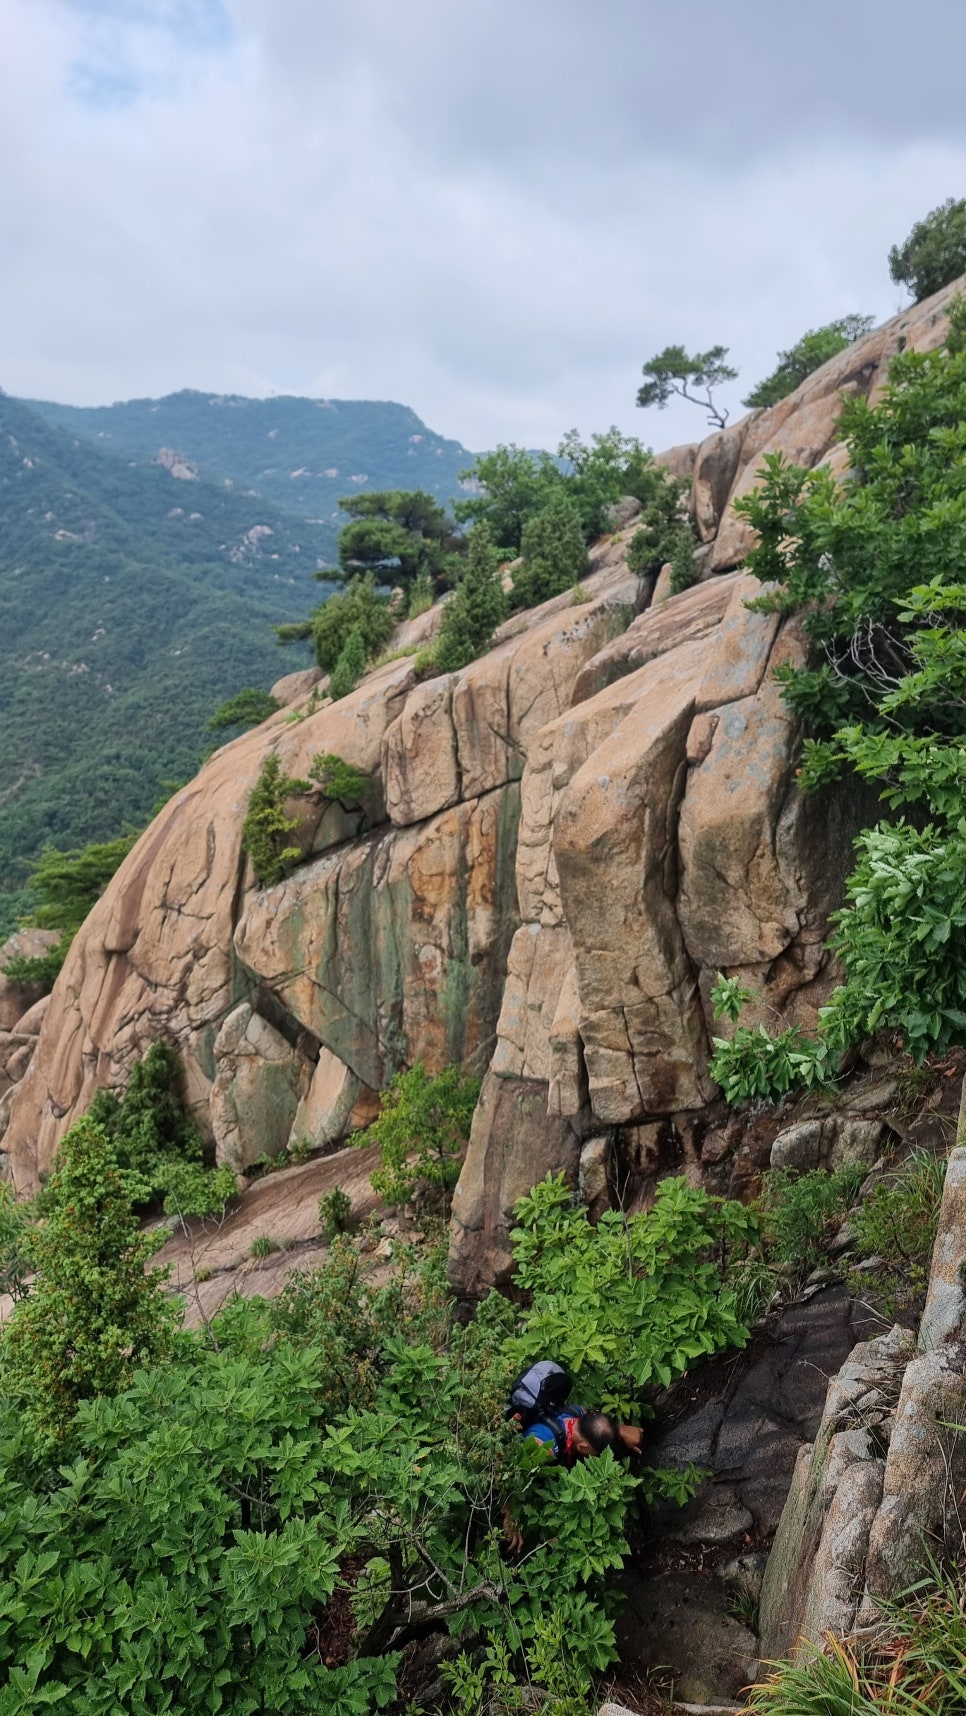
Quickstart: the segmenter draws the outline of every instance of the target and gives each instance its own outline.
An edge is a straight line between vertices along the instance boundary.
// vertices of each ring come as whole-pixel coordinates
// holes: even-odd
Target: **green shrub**
[[[835,1171],[819,1169],[800,1174],[787,1170],[773,1169],[765,1177],[764,1190],[760,1201],[762,1237],[766,1252],[779,1265],[792,1266],[801,1274],[807,1274],[826,1260],[828,1244],[834,1238],[853,1203],[867,1171],[864,1166],[852,1164]]]
[[[916,224],[902,246],[893,246],[889,253],[890,274],[893,281],[906,285],[917,302],[940,290],[966,271],[966,200],[949,198]]]
[[[278,1242],[266,1235],[258,1235],[252,1241],[249,1248],[249,1255],[254,1259],[262,1259],[271,1255],[280,1249]]]
[[[544,509],[529,519],[523,529],[521,548],[523,563],[515,572],[512,605],[516,609],[536,606],[578,583],[587,570],[587,552],[578,512],[574,502],[562,491],[553,497]]]
[[[754,388],[742,402],[748,408],[765,408],[777,403],[792,392],[819,367],[872,329],[872,316],[852,314],[808,332],[791,348],[778,354],[777,366],[773,373]]]
[[[339,1187],[335,1187],[321,1197],[318,1204],[319,1220],[323,1238],[330,1241],[338,1235],[350,1232],[353,1224],[351,1198]]]
[[[716,1199],[680,1178],[661,1181],[651,1211],[628,1219],[619,1211],[606,1211],[594,1227],[584,1207],[575,1204],[562,1175],[539,1183],[519,1204],[512,1239],[518,1266],[514,1284],[533,1296],[511,1348],[523,1358],[528,1353],[553,1353],[575,1378],[575,1398],[592,1400],[605,1410],[625,1415],[639,1410],[643,1390],[667,1386],[702,1357],[729,1345],[743,1346],[748,1332],[736,1316],[732,1288],[722,1282],[722,1257],[739,1261],[759,1235],[757,1217],[738,1203]]]
[[[396,627],[387,599],[379,594],[373,574],[369,572],[352,577],[344,591],[330,595],[312,614],[307,621],[274,628],[282,643],[311,636],[318,666],[328,674],[334,669],[351,631],[358,630],[362,637],[366,659],[375,658],[385,646]]]
[[[253,687],[246,687],[220,705],[208,722],[208,729],[215,732],[232,727],[246,728],[258,725],[283,707],[269,692]]]
[[[30,1251],[30,1228],[26,1206],[17,1197],[8,1183],[0,1181],[0,1292],[8,1295],[16,1302],[26,1295],[32,1266]]]
[[[738,1026],[730,1038],[712,1037],[714,1051],[709,1064],[711,1075],[720,1086],[728,1104],[734,1108],[746,1102],[778,1103],[792,1090],[821,1087],[830,1081],[831,1057],[828,1044],[808,1038],[797,1028],[789,1028],[772,1035],[763,1024],[753,1027]]]
[[[97,1395],[113,1394],[127,1386],[139,1365],[149,1364],[170,1350],[173,1340],[173,1308],[160,1291],[160,1271],[145,1273],[145,1262],[157,1247],[160,1236],[140,1234],[109,1138],[103,1128],[87,1118],[77,1122],[65,1136],[46,1191],[48,1215],[33,1229],[29,1251],[38,1276],[22,1300],[2,1335],[2,1371],[5,1394],[17,1401],[27,1423],[43,1444],[63,1438],[69,1431],[80,1403]]]
[[[5,975],[15,982],[42,984],[47,991],[53,987],[74,936],[140,835],[133,831],[108,842],[94,843],[82,849],[61,852],[48,845],[29,873],[28,890],[41,901],[25,921],[32,926],[60,931],[60,940],[50,951],[40,956],[9,958],[3,968]]]
[[[966,301],[950,307],[950,332],[944,350],[899,354],[881,402],[850,401],[841,414],[854,480],[840,486],[829,470],[808,472],[768,455],[761,488],[736,503],[758,534],[748,562],[758,578],[781,587],[766,604],[799,611],[819,662],[779,671],[782,695],[810,730],[800,781],[806,789],[826,784],[848,767],[878,784],[890,811],[910,803],[920,807],[914,822],[881,822],[861,835],[845,908],[836,915],[833,943],[846,977],[819,1016],[819,1042],[810,1046],[758,1032],[762,1069],[754,1070],[756,1043],[740,1031],[727,1049],[717,1042],[716,1071],[731,1100],[788,1088],[786,1073],[805,1085],[837,1067],[846,1051],[879,1031],[897,1034],[914,1061],[966,1041],[966,986],[964,982],[966,843],[961,804],[966,775],[966,587],[958,580],[963,556],[963,450],[966,438]]]
[[[365,1130],[352,1135],[350,1143],[359,1147],[380,1146],[380,1166],[372,1175],[372,1187],[388,1205],[409,1202],[418,1190],[442,1193],[454,1186],[459,1175],[460,1153],[467,1140],[480,1086],[479,1079],[451,1065],[432,1079],[419,1062],[410,1069],[396,1075],[381,1096],[379,1117]]]
[[[185,1218],[217,1214],[236,1191],[234,1176],[225,1166],[212,1170],[205,1166],[202,1137],[185,1109],[183,1094],[183,1070],[175,1047],[159,1039],[133,1067],[123,1094],[105,1090],[95,1092],[87,1117],[107,1135],[129,1204],[136,1210],[162,1201],[165,1211]],[[40,1209],[46,1208],[51,1193],[46,1188],[39,1196]]]
[[[371,801],[376,784],[372,777],[334,753],[319,753],[313,759],[309,769],[309,778],[321,788],[322,794],[328,800],[339,803],[343,810],[347,811],[365,808]]]
[[[490,648],[494,630],[506,618],[508,607],[488,527],[480,522],[469,532],[469,547],[454,594],[446,604],[434,649],[435,665],[440,673],[456,672]]]
[[[432,607],[435,599],[433,580],[425,570],[417,574],[410,587],[407,602],[407,618],[411,620],[418,618]]]
[[[651,471],[642,509],[640,525],[631,541],[628,556],[628,569],[639,574],[657,574],[666,562],[682,563],[686,554],[693,574],[694,566],[692,555],[696,543],[693,529],[688,519],[686,502],[690,487],[689,481],[674,478],[661,467],[654,466]]]
[[[345,578],[364,573],[378,578],[380,583],[412,588],[420,578],[431,587],[448,587],[455,575],[455,565],[463,546],[444,507],[425,491],[366,491],[339,499],[339,506],[351,519],[340,531],[338,546],[340,568]]]
[[[359,628],[353,628],[349,633],[336,663],[331,672],[329,684],[329,694],[334,702],[346,696],[354,689],[365,672],[366,664],[366,649],[363,635]]]
[[[298,819],[288,814],[285,808],[286,799],[296,794],[304,794],[310,790],[310,782],[283,775],[278,755],[271,751],[263,763],[258,780],[249,798],[241,834],[241,847],[250,857],[258,884],[263,887],[271,886],[282,880],[302,857],[301,849],[289,838],[298,827]]]
[[[945,1157],[917,1149],[887,1178],[878,1183],[855,1211],[850,1223],[860,1257],[882,1259],[878,1269],[857,1271],[850,1280],[854,1289],[870,1295],[892,1316],[914,1304],[926,1291],[939,1220],[947,1163]]]

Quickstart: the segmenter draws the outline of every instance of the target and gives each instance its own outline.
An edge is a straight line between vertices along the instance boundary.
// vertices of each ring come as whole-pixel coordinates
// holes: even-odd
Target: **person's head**
[[[592,1411],[583,1414],[576,1422],[573,1433],[572,1444],[574,1453],[581,1458],[598,1455],[608,1446],[616,1454],[619,1450],[620,1439],[618,1435],[617,1427],[609,1416],[600,1412]]]

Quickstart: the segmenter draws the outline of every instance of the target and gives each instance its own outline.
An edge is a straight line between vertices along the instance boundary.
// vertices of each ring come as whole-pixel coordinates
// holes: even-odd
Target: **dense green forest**
[[[265,686],[308,659],[307,649],[281,655],[271,627],[301,615],[320,593],[312,574],[336,558],[338,500],[365,474],[374,486],[403,481],[449,497],[460,489],[456,473],[473,459],[459,444],[434,436],[407,407],[385,404],[222,398],[186,391],[161,401],[136,401],[92,410],[27,403],[0,395],[0,937],[31,903],[21,890],[30,864],[47,842],[63,850],[110,838],[147,818],[169,782],[189,777],[213,741],[206,723],[217,705],[241,685]],[[180,478],[157,455],[167,447],[182,456]]]
[[[125,458],[152,459],[163,446],[175,449],[209,475],[232,483],[236,489],[250,489],[300,518],[313,519],[325,534],[327,560],[334,560],[340,497],[365,488],[423,490],[446,502],[462,492],[458,474],[473,463],[473,455],[458,442],[432,433],[411,408],[390,402],[323,400],[295,397],[252,399],[236,395],[213,395],[186,389],[158,400],[134,400],[89,409],[30,400],[30,405],[50,423],[92,439]]]
[[[178,481],[162,465],[135,467],[55,428],[16,400],[0,396],[0,928],[9,925],[27,864],[47,841],[63,848],[111,838],[125,826],[145,819],[171,779],[187,778],[212,740],[205,726],[217,703],[241,684],[266,684],[300,663],[300,655],[280,655],[270,630],[274,620],[304,610],[323,545],[321,534],[265,502],[205,481]]]

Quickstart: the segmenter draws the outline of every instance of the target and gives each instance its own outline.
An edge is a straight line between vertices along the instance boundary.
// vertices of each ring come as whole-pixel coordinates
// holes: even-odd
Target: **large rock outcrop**
[[[693,507],[705,548],[699,586],[650,606],[651,584],[627,571],[636,506],[617,507],[583,586],[505,624],[486,655],[461,672],[418,681],[414,658],[439,623],[440,607],[399,629],[394,658],[334,705],[315,671],[278,682],[287,707],[216,754],[146,830],[76,938],[39,1030],[10,1045],[0,1118],[5,1163],[20,1190],[31,1191],[98,1085],[122,1085],[133,1062],[160,1035],[181,1047],[189,1099],[219,1158],[239,1169],[289,1143],[330,1148],[371,1114],[379,1091],[400,1067],[421,1059],[431,1072],[455,1059],[486,1075],[454,1209],[452,1278],[470,1296],[507,1275],[513,1198],[550,1168],[577,1180],[582,1148],[594,1138],[600,1160],[649,1185],[665,1159],[697,1172],[714,1089],[707,1075],[711,988],[717,970],[738,974],[789,1019],[808,1025],[834,977],[823,943],[863,807],[839,793],[803,799],[795,782],[796,727],[772,677],[777,664],[805,659],[796,624],[747,608],[758,585],[738,570],[749,539],[733,508],[769,450],[841,464],[833,439],[842,395],[881,389],[886,359],[904,343],[924,350],[942,340],[950,288],[841,353],[781,404],[664,458],[670,469],[694,477]],[[319,792],[291,799],[300,864],[275,887],[258,888],[240,841],[246,804],[268,754],[299,778],[319,753],[335,753],[371,778],[364,805],[332,803]]]

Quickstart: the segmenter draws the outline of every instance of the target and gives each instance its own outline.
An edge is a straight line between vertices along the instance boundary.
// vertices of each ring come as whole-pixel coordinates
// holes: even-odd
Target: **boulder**
[[[316,666],[304,669],[297,670],[282,677],[271,686],[270,693],[282,707],[287,707],[307,697],[320,686],[323,679],[322,670]]]
[[[259,1159],[278,1156],[287,1146],[299,1104],[308,1084],[311,1069],[303,1056],[265,1019],[244,1002],[228,1015],[214,1043],[215,1075],[211,1091],[210,1108],[217,1161],[241,1173]]]
[[[635,496],[622,496],[605,510],[604,529],[609,532],[618,532],[625,529],[639,518],[642,511],[642,502]]]
[[[897,1327],[854,1347],[830,1384],[813,1445],[801,1448],[765,1572],[760,1601],[759,1628],[762,1655],[771,1661],[787,1656],[800,1637],[817,1643],[824,1629],[831,1627],[843,1637],[855,1620],[863,1589],[869,1533],[878,1508],[884,1484],[883,1445],[887,1442],[901,1377],[914,1348],[910,1332]]]
[[[419,824],[368,835],[304,865],[273,888],[250,892],[233,938],[237,958],[272,991],[285,1009],[365,1085],[379,1091],[399,1068],[421,1060],[432,1074],[453,1061],[483,1069],[491,1057],[509,947],[517,922],[513,897],[513,867],[520,788],[510,785],[472,801],[461,803]]]
[[[307,1089],[300,1099],[287,1142],[289,1148],[303,1148],[307,1145],[314,1150],[326,1148],[369,1124],[379,1111],[379,1095],[361,1082],[354,1073],[327,1048],[322,1046]]]
[[[509,1238],[515,1203],[549,1172],[564,1172],[570,1184],[577,1186],[580,1151],[579,1122],[547,1116],[546,1085],[541,1082],[501,1078],[487,1071],[473,1121],[467,1154],[453,1200],[449,1276],[454,1292],[465,1301],[485,1296],[491,1286],[507,1283],[513,1266]]]
[[[922,1351],[929,1352],[950,1341],[962,1341],[966,1336],[966,1294],[964,1290],[963,1267],[966,1256],[966,1148],[960,1146],[951,1152],[947,1166],[937,1233],[932,1259],[927,1298],[919,1329],[919,1346]]]
[[[966,1386],[961,1357],[956,1349],[941,1348],[916,1357],[905,1370],[885,1467],[882,1498],[869,1533],[866,1581],[869,1598],[896,1598],[927,1570],[929,1560],[962,1551],[961,1497],[966,1486],[966,1436],[956,1427],[966,1421]],[[875,1617],[875,1604],[869,1601],[858,1618],[864,1623]]]
[[[25,1012],[44,996],[44,985],[40,983],[25,983],[6,976],[3,967],[13,958],[40,958],[60,940],[58,932],[34,928],[26,928],[15,932],[0,947],[0,1031],[10,1031],[15,1027]]]
[[[682,478],[691,478],[700,444],[701,443],[678,444],[655,455],[655,464],[667,470],[671,476]]]

